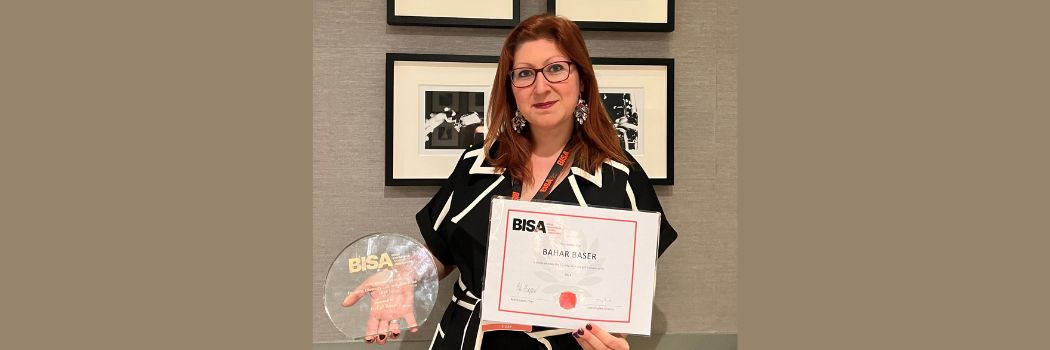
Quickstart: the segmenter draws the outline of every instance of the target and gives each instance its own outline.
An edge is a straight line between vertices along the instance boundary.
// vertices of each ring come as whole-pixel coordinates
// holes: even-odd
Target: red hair
[[[581,80],[582,91],[581,96],[590,107],[589,116],[582,125],[573,122],[574,128],[570,150],[574,156],[574,165],[594,174],[607,158],[627,165],[631,164],[620,145],[620,140],[601,101],[590,57],[581,32],[575,23],[565,17],[542,14],[527,18],[514,28],[504,42],[500,56],[491,94],[489,111],[490,122],[485,142],[485,155],[497,170],[509,170],[514,180],[523,182],[533,180],[531,171],[528,167],[532,145],[527,135],[531,129],[527,128],[521,133],[514,132],[511,125],[511,119],[517,107],[508,76],[513,66],[513,56],[522,44],[539,39],[550,39],[575,65],[575,71]],[[494,154],[491,153],[492,146],[498,141],[500,145]]]

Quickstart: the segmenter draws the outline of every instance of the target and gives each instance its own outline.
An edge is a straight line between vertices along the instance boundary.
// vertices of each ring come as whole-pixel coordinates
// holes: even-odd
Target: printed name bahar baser
[[[583,259],[588,260],[596,260],[597,258],[596,253],[585,252],[569,251],[565,250],[549,249],[542,249],[542,254],[546,256],[553,256],[562,257]]]

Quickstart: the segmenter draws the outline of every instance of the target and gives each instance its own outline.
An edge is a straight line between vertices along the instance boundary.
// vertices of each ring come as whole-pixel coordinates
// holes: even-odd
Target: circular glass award
[[[345,247],[332,264],[325,279],[324,300],[326,313],[335,326],[354,341],[358,341],[369,335],[396,333],[403,329],[413,328],[423,323],[433,308],[438,291],[438,278],[435,264],[427,248],[415,240],[397,233],[374,233],[358,239]]]

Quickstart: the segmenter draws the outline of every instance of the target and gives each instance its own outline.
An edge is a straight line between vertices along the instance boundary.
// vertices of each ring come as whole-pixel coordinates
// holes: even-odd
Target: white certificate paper
[[[576,329],[588,322],[596,323],[609,332],[650,335],[660,217],[660,213],[588,207],[542,202],[515,201],[499,197],[492,200],[489,238],[481,319],[491,323],[506,323]]]

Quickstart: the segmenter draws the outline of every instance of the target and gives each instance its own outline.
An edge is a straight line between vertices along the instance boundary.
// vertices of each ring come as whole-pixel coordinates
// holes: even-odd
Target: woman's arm
[[[447,265],[443,263],[438,259],[431,253],[430,255],[434,262],[436,267],[438,279],[439,280],[443,279],[455,269],[455,265]]]

